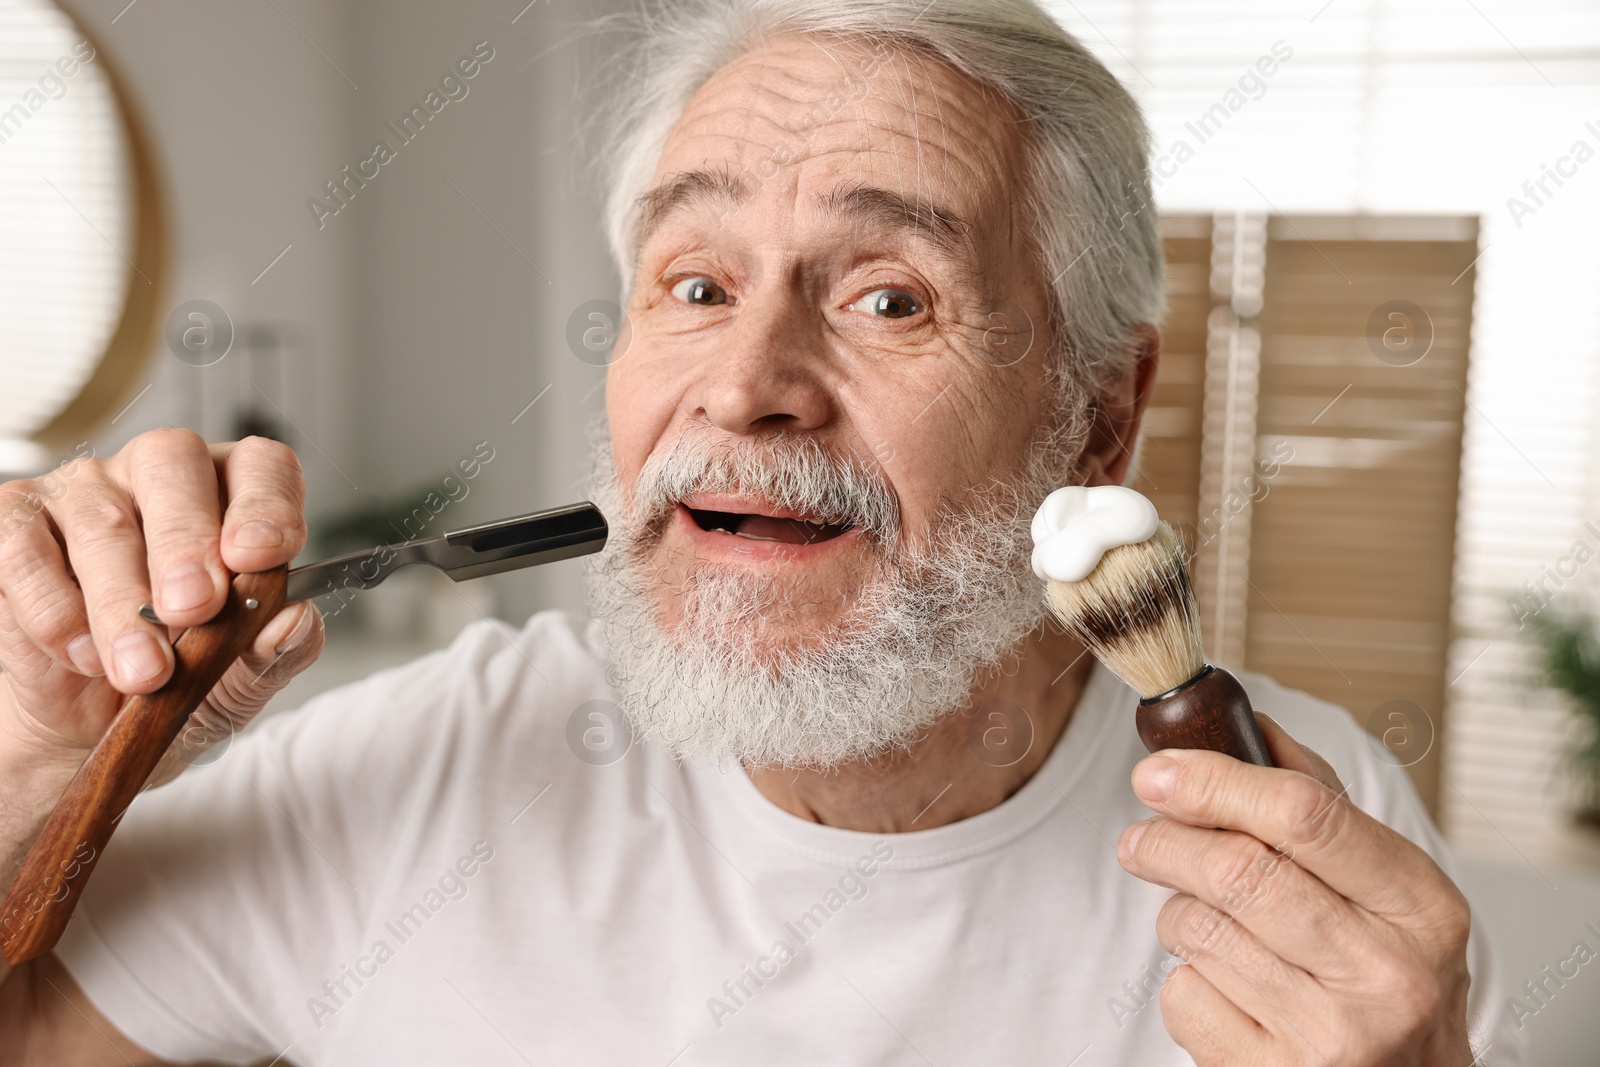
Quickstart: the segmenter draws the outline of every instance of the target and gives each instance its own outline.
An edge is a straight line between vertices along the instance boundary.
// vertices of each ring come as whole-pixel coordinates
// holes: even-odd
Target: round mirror
[[[149,158],[133,116],[102,51],[69,15],[50,0],[0,0],[0,291],[0,473],[36,467],[116,413],[147,354],[158,302],[161,256],[158,202]]]

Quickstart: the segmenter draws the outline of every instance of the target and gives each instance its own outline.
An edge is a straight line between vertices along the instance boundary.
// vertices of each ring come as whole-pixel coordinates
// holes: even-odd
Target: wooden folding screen
[[[1436,803],[1463,413],[1477,238],[1476,219],[1452,217],[1274,217],[1228,214],[1164,219],[1169,269],[1163,358],[1134,484],[1188,535],[1212,658],[1258,671],[1345,707],[1388,744],[1394,764],[1407,768],[1429,807]]]

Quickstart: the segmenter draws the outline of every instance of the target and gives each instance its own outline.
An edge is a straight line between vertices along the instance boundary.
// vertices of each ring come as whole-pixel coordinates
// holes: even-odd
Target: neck
[[[1003,666],[982,679],[963,708],[945,715],[907,749],[821,771],[758,767],[746,771],[765,798],[796,816],[830,826],[876,833],[922,830],[955,822],[994,808],[1022,787],[1042,766],[1068,724],[1094,663],[1075,640],[1046,625],[1034,631]]]

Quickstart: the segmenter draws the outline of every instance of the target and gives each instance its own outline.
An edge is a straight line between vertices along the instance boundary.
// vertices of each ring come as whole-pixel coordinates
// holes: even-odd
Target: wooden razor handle
[[[1273,766],[1247,694],[1234,675],[1217,666],[1208,666],[1190,681],[1166,693],[1140,701],[1136,713],[1137,730],[1148,750],[1154,752],[1165,748],[1200,749],[1221,752],[1245,762],[1267,767]]]
[[[235,575],[224,606],[213,620],[186,630],[174,645],[175,671],[166,685],[154,693],[129,697],[61,796],[22,863],[17,876],[0,907],[0,952],[15,966],[52,950],[63,932],[93,868],[123,814],[195,709],[285,603],[287,567],[281,566],[271,571]]]

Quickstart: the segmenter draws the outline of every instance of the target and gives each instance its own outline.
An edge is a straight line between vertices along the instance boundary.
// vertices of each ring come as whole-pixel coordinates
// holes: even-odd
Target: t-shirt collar
[[[894,869],[917,869],[952,863],[1002,845],[1028,831],[1084,785],[1108,739],[1107,734],[1121,724],[1131,731],[1131,712],[1136,699],[1130,689],[1096,661],[1065,730],[1043,765],[1018,791],[989,811],[945,825],[893,834],[880,834],[826,826],[791,814],[765,798],[741,768],[718,769],[701,765],[690,767],[690,773],[708,781],[709,788],[720,789],[729,801],[762,835],[790,851],[823,863],[851,864],[876,842],[887,839],[893,844],[894,856],[885,866]]]

